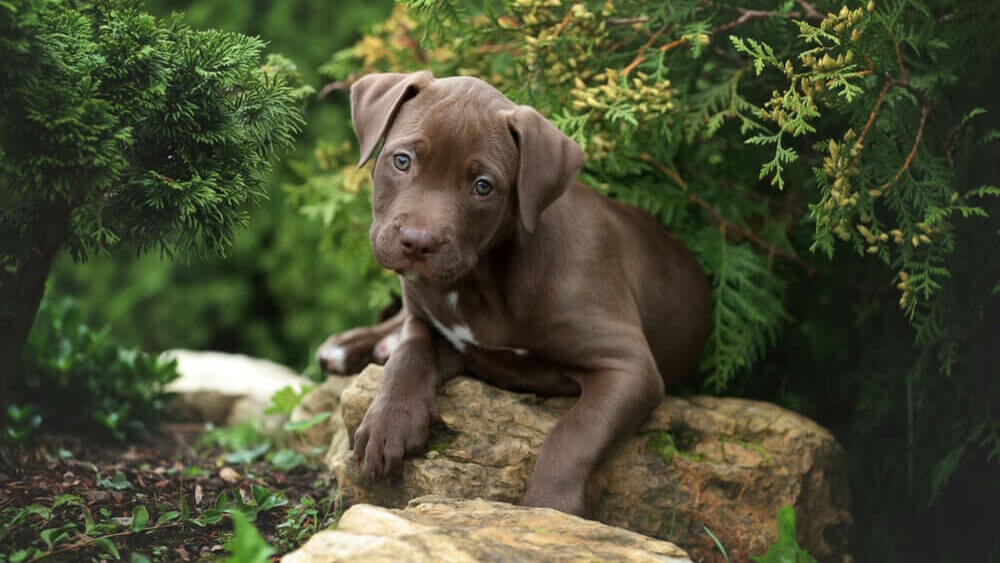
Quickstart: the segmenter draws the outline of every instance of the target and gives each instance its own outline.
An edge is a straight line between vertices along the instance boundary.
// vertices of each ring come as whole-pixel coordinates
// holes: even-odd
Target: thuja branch
[[[887,77],[884,85],[876,100],[876,103],[874,108],[866,122],[861,132],[857,142],[859,145],[863,145],[865,139],[875,119],[887,93],[893,84],[892,78]]]
[[[923,105],[921,109],[921,117],[913,145],[911,149],[907,155],[901,168],[891,180],[880,186],[879,191],[884,190],[896,182],[908,169],[912,161],[921,142],[927,117],[930,111],[929,106]]]
[[[711,28],[708,33],[713,34],[733,29],[750,21],[756,19],[777,17],[780,18],[797,18],[802,16],[797,12],[784,12],[757,10],[740,8],[738,11],[740,15],[736,19],[721,25]],[[658,47],[659,50],[664,52],[684,44],[691,40],[691,36],[685,36]]]
[[[622,72],[622,76],[625,77],[637,66],[647,58],[644,53],[646,49],[650,47],[655,41],[668,27],[668,24],[661,27],[639,48],[635,57],[630,64],[625,67]]]
[[[711,205],[689,189],[688,185],[678,173],[668,166],[661,163],[647,153],[642,153],[639,159],[653,166],[666,175],[687,194],[688,200],[702,209],[713,218],[723,233],[731,232],[744,237],[768,252],[769,257],[780,256],[794,262],[804,268],[808,275],[813,275],[817,268],[793,254],[775,247],[762,239],[754,233],[728,220],[715,210]]]
[[[876,103],[863,128],[857,142],[858,146],[863,146],[864,141],[876,118],[886,96],[892,87],[897,86],[905,89],[916,97],[921,102],[921,116],[914,142],[901,167],[892,179],[879,186],[880,191],[889,187],[897,181],[909,168],[915,156],[917,150],[921,142],[927,117],[931,108],[930,102],[923,94],[909,83],[908,75],[903,61],[899,43],[887,24],[882,21],[893,44],[900,76],[896,79],[887,74],[884,85],[877,98]]]
[[[817,10],[814,6],[805,0],[795,0],[798,5],[802,7],[805,11],[805,18],[809,19],[820,20],[824,19],[825,17],[822,13]]]

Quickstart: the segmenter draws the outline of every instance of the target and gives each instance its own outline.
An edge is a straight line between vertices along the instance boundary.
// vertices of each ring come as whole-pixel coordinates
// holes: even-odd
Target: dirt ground
[[[331,492],[315,465],[301,464],[287,471],[278,471],[261,456],[249,463],[233,463],[232,456],[211,445],[197,444],[204,427],[191,424],[166,424],[152,439],[124,445],[69,435],[46,436],[36,448],[21,451],[0,446],[0,561],[68,561],[114,559],[116,554],[126,561],[189,561],[221,559],[226,556],[226,542],[232,539],[232,523],[226,509],[239,508],[242,512],[256,515],[255,524],[263,537],[278,551],[272,558],[292,550],[316,530],[335,522],[336,510]]]

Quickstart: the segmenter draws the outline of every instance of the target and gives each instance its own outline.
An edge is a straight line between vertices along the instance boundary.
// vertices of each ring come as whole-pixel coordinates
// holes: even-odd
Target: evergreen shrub
[[[274,159],[288,150],[302,125],[301,103],[308,90],[288,84],[290,65],[282,59],[261,59],[265,43],[258,38],[215,30],[193,31],[178,16],[160,20],[142,11],[138,1],[13,0],[0,5],[0,201],[0,388],[14,377],[17,361],[38,307],[53,259],[65,248],[78,262],[128,243],[139,252],[154,251],[163,256],[224,253],[232,244],[235,229],[246,224],[249,209],[265,199],[264,184]]]

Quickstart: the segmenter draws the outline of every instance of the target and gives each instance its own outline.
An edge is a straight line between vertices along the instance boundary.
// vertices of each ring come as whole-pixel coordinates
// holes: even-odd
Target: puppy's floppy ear
[[[533,233],[537,226],[541,213],[564,193],[584,163],[584,155],[580,146],[548,121],[531,106],[517,106],[507,117],[509,126],[517,141],[520,160],[517,184],[517,193],[521,220],[528,232]]]
[[[352,121],[360,146],[360,158],[358,166],[363,166],[370,158],[395,117],[401,104],[415,92],[429,84],[434,79],[430,71],[420,71],[411,74],[397,73],[370,74],[364,76],[352,84],[350,91]]]

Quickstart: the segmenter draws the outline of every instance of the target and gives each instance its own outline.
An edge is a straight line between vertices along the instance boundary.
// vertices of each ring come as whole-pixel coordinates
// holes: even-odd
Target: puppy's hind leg
[[[317,360],[322,370],[327,373],[344,375],[357,373],[369,363],[385,363],[399,338],[399,333],[407,314],[404,307],[397,312],[375,325],[368,327],[361,327],[330,336],[317,350]]]

